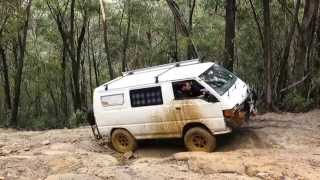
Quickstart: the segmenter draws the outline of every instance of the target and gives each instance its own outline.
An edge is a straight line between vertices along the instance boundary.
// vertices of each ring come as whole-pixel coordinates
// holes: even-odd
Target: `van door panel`
[[[178,124],[177,123],[177,118],[173,108],[172,107],[174,106],[168,105],[163,105],[163,106],[153,110],[152,115],[153,113],[152,118],[150,124],[149,122],[150,134],[153,135],[158,136],[170,134],[178,133],[180,125]]]
[[[175,108],[180,107],[178,111],[177,108],[175,112],[177,117],[179,117],[179,121],[182,121],[182,124],[186,124],[192,122],[200,122],[208,126],[209,129],[215,130],[219,130],[224,129],[225,126],[223,118],[223,115],[220,102],[212,103],[210,103],[202,99],[188,99],[186,100],[174,100]]]
[[[186,100],[175,100],[174,104],[175,104],[177,116],[180,116],[182,120],[186,121],[191,120],[196,120],[206,118],[220,118],[222,115],[221,106],[220,108],[220,103],[209,103],[201,99],[190,99]],[[179,110],[176,109],[179,107]]]

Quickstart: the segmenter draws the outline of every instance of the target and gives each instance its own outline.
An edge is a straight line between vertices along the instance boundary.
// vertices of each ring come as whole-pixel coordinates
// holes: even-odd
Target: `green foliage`
[[[86,125],[87,125],[86,117],[86,113],[83,111],[78,111],[80,110],[76,111],[75,113],[72,113],[71,117],[69,119],[70,127],[72,128],[81,126]]]
[[[304,111],[304,112],[310,110],[314,105],[314,103],[313,99],[307,99],[300,93],[296,91],[293,91],[287,94],[282,102],[282,106],[286,108],[286,110],[295,112],[299,112]]]

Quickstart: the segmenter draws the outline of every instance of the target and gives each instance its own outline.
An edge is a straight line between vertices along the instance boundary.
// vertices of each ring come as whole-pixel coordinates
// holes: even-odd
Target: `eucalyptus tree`
[[[88,22],[88,11],[87,7],[88,1],[85,1],[77,4],[77,0],[65,1],[58,1],[47,0],[46,2],[52,16],[55,20],[57,26],[65,49],[71,61],[72,77],[72,82],[71,87],[72,91],[73,101],[75,111],[77,110],[81,110],[84,105],[82,103],[80,81],[80,68],[82,55],[82,47],[84,40]],[[75,28],[79,27],[79,29]]]
[[[20,101],[21,89],[21,85],[23,78],[23,71],[25,62],[25,58],[27,42],[28,30],[31,17],[31,10],[32,0],[16,0],[11,2],[7,1],[2,2],[1,7],[1,12],[4,18],[3,23],[0,28],[0,48],[3,65],[3,74],[5,81],[5,85],[4,85],[6,97],[7,108],[11,109],[10,125],[17,128],[18,122],[18,116]],[[6,52],[10,47],[11,51],[9,59],[14,61],[13,84],[13,88],[11,93],[10,87],[9,70],[7,63],[7,54]],[[7,45],[2,43],[5,43],[3,39],[6,38]],[[12,44],[8,44],[9,41]]]

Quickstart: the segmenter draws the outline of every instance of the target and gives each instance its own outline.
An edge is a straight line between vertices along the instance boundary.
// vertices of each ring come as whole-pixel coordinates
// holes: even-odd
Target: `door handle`
[[[181,110],[181,107],[175,107],[176,110]]]

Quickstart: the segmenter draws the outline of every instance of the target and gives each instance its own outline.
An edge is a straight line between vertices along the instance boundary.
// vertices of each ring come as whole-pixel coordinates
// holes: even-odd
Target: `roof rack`
[[[177,62],[166,64],[150,67],[138,69],[130,71],[127,71],[122,73],[123,75],[124,76],[133,74],[137,72],[142,72],[147,71],[158,70],[171,68],[176,67],[187,65],[195,64],[200,63],[199,59],[191,59],[193,60],[189,60]]]
[[[108,85],[123,78],[125,76],[122,76],[118,77],[102,85],[105,86],[105,90],[107,91],[108,89]]]

